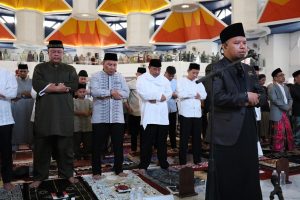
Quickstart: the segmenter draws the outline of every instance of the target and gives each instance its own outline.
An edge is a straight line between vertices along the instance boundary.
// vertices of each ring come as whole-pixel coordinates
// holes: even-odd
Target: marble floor
[[[284,198],[284,200],[299,200],[300,198],[300,175],[289,176],[289,180],[292,181],[292,184],[289,184],[282,187],[283,194]],[[262,180],[261,183],[262,192],[263,196],[263,200],[269,200],[269,197],[270,193],[273,189],[273,187],[270,181],[271,180]],[[183,198],[186,200],[205,200],[205,188],[203,187],[201,188],[196,188],[197,193],[198,191],[198,196],[191,197],[187,198]],[[180,198],[175,196],[174,199],[179,200]],[[278,200],[278,198],[276,195],[275,200]]]

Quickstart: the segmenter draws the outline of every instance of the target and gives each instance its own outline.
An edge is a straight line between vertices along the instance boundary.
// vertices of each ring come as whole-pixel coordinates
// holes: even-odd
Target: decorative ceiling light
[[[172,0],[171,3],[171,7],[170,9],[174,12],[192,12],[196,11],[199,7],[199,4],[195,1],[197,0]]]

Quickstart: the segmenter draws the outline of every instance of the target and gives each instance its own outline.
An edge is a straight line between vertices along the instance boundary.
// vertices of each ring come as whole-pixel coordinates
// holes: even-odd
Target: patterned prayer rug
[[[194,164],[192,163],[185,165],[192,168],[194,172],[195,171],[207,171],[208,169],[208,161],[205,161],[198,164]],[[178,170],[179,170],[185,166],[179,165],[172,165],[171,168]]]
[[[7,191],[2,188],[0,188],[0,200],[23,200],[21,187],[20,185],[16,185],[14,189],[11,191]]]
[[[148,169],[144,175],[141,174],[141,176],[143,176],[151,181],[155,183],[161,187],[167,189],[171,187],[174,187],[178,189],[179,183],[179,170],[170,169],[168,170],[163,169],[159,168],[155,168],[153,169]],[[195,187],[205,184],[205,179],[200,178],[202,175],[197,174],[196,177],[194,174],[194,179]]]
[[[300,165],[300,151],[296,150],[287,152],[274,152],[271,150],[263,149],[264,155],[266,157],[272,159],[278,159],[284,157],[282,158],[286,158],[291,162],[299,163]]]
[[[91,162],[86,160],[82,160],[80,161],[76,161],[76,164],[74,164],[74,170],[77,175],[81,175],[92,174],[92,171]],[[102,161],[103,164],[101,165],[103,173],[104,172],[109,172],[113,171],[113,167],[114,157],[112,156],[106,156]],[[138,167],[138,163],[134,162],[129,156],[125,155],[124,154],[123,170],[129,170],[134,169]]]
[[[63,196],[67,198],[67,199],[71,199],[71,197],[75,197],[76,200],[95,200],[97,199],[95,195],[84,180],[80,177],[78,177],[79,181],[79,182],[75,184],[71,184],[68,180],[64,179],[60,179],[48,180],[42,182],[38,189],[29,188],[29,183],[25,183],[23,186],[23,194],[24,200],[36,200],[55,199],[55,196]]]
[[[123,171],[129,175],[126,177],[121,177],[117,176],[110,172],[108,173],[103,173],[103,178],[99,180],[95,181],[92,177],[91,175],[86,175],[82,176],[84,180],[88,183],[97,197],[98,199],[113,200],[129,200],[130,198],[130,191],[132,188],[136,188],[140,187],[143,189],[144,193],[144,197],[147,197],[160,195],[162,194],[155,189],[150,186],[145,182],[138,176],[131,171]],[[125,189],[123,190],[119,188],[121,188],[126,188],[126,191]]]
[[[260,160],[259,163],[262,168],[272,169],[276,169],[276,163],[278,159],[263,159],[265,160]],[[291,162],[289,162],[289,165],[290,171],[297,170],[299,170],[300,168],[300,164]]]

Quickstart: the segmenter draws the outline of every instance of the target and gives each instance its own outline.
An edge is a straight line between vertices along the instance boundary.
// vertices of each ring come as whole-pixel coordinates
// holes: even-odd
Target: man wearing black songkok
[[[137,92],[136,86],[137,78],[143,74],[147,72],[145,67],[138,67],[136,74],[136,78],[132,80],[127,83],[128,86],[130,91],[128,99],[125,100],[124,104],[127,110],[129,115],[128,120],[128,131],[131,136],[131,149],[132,153],[136,152],[137,150],[137,138],[139,134],[140,136],[142,129],[140,124],[141,118],[141,114],[139,102],[139,96]]]
[[[137,92],[140,96],[141,116],[141,125],[143,126],[143,130],[141,136],[141,148],[139,169],[140,173],[145,173],[151,162],[152,150],[153,143],[154,141],[157,148],[157,155],[161,169],[166,169],[170,166],[167,160],[167,137],[169,121],[168,116],[168,108],[167,101],[172,97],[172,91],[171,87],[170,82],[164,75],[160,74],[161,70],[161,61],[158,59],[151,59],[148,67],[148,71],[139,77],[136,84]]]
[[[212,122],[212,138],[211,145],[214,145],[214,172],[211,167],[209,169],[207,186],[206,199],[223,200],[262,200],[262,195],[260,186],[257,143],[258,139],[255,115],[254,107],[257,106],[264,97],[262,88],[259,86],[257,77],[253,68],[240,62],[213,79],[213,89],[214,101],[211,106],[214,106],[214,119]],[[242,23],[236,23],[225,28],[220,34],[224,58],[212,66],[213,70],[221,69],[233,62],[245,57],[247,53],[247,44]],[[211,198],[212,193],[215,198]],[[214,193],[208,192],[213,190]]]
[[[285,80],[285,76],[281,69],[277,67],[272,73],[273,80],[273,84],[268,87],[268,95],[270,102],[270,114],[269,119],[271,123],[272,145],[272,151],[282,152],[286,150],[292,151],[294,147],[294,142],[292,130],[291,125],[289,119],[288,113],[292,108],[293,100],[290,94],[288,87],[284,84]]]
[[[294,84],[291,86],[290,91],[291,95],[293,99],[292,113],[293,117],[293,125],[294,123],[293,130],[296,147],[300,148],[300,70],[296,70],[292,75],[294,78]]]
[[[34,173],[34,181],[29,187],[38,188],[42,181],[48,178],[51,158],[51,154],[55,152],[58,169],[58,174],[60,177],[68,179],[70,183],[75,183],[79,181],[73,177],[73,148],[74,116],[73,91],[77,89],[78,83],[78,77],[75,68],[69,65],[62,63],[62,59],[64,51],[63,43],[59,40],[50,40],[48,46],[49,62],[41,63],[36,66],[33,75],[32,84],[34,89],[37,93],[35,113],[34,134],[34,157],[33,161]]]

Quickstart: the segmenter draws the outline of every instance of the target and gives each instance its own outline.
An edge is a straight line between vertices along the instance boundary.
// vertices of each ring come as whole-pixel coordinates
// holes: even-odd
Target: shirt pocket
[[[115,81],[113,85],[113,89],[120,90],[122,87],[122,83],[119,81]]]

